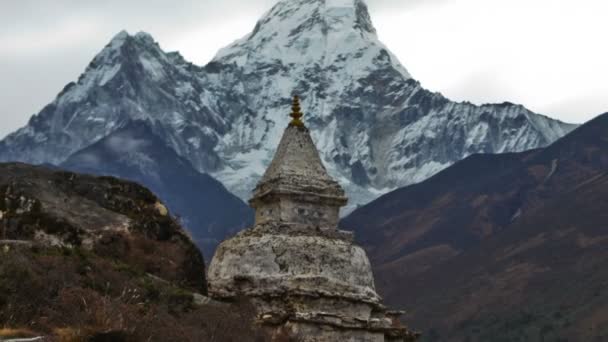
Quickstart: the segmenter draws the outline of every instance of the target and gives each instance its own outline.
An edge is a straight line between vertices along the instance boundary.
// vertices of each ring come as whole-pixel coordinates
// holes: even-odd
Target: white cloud
[[[61,50],[76,46],[81,46],[87,42],[90,38],[100,34],[98,18],[92,17],[87,18],[69,18],[63,21],[59,22],[57,26],[47,30],[38,30],[30,28],[22,30],[18,35],[13,32],[8,32],[0,36],[0,55],[7,59],[11,58],[15,59],[23,57],[35,56],[44,57],[40,54],[46,51]]]
[[[426,87],[456,100],[468,100],[475,103],[511,101],[524,104],[531,109],[568,121],[581,122],[608,109],[608,49],[604,41],[608,30],[604,22],[608,14],[608,3],[602,0],[513,0],[507,1],[467,0],[367,0],[381,39],[397,55],[408,70]],[[153,0],[118,0],[96,1],[67,0],[47,1],[23,0],[3,3],[0,15],[0,137],[24,124],[30,116],[52,100],[65,84],[76,79],[95,54],[121,29],[136,32],[142,30],[151,33],[165,50],[180,50],[187,59],[203,65],[221,48],[250,31],[259,17],[272,6],[275,0],[195,0],[179,1]]]
[[[131,152],[136,152],[149,146],[151,144],[146,140],[140,139],[136,139],[126,134],[125,134],[111,136],[105,143],[106,147],[110,149],[115,154],[119,155]]]
[[[608,31],[604,23],[608,13],[608,2],[595,0],[522,0],[500,1],[474,0],[454,0],[431,6],[420,6],[402,11],[374,11],[375,24],[382,39],[402,61],[409,71],[429,89],[438,91],[455,100],[466,100],[477,103],[510,101],[523,104],[536,111],[571,122],[583,122],[608,109],[608,83],[603,80],[608,79],[608,46],[602,43]],[[581,105],[556,106],[562,99],[571,105],[577,102]]]

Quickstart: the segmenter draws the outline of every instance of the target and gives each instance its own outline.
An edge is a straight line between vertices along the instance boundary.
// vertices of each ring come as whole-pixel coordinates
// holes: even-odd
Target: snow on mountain
[[[364,2],[359,0],[297,0],[279,2],[258,23],[252,33],[220,51],[210,65],[220,71],[218,79],[207,73],[210,83],[218,86],[217,94],[238,93],[255,115],[238,117],[231,121],[238,135],[225,135],[216,149],[226,162],[226,166],[214,174],[233,190],[244,198],[264,169],[256,162],[261,156],[266,164],[288,120],[286,115],[288,99],[294,91],[304,98],[305,119],[331,173],[345,185],[353,205],[364,203],[391,189],[423,180],[472,153],[520,151],[545,145],[560,137],[574,127],[532,113],[522,107],[508,104],[481,106],[451,102],[440,95],[423,89],[378,39]]]
[[[154,125],[157,134],[162,136],[172,148],[184,155],[190,155],[193,162],[201,169],[216,167],[220,162],[212,147],[217,143],[217,133],[223,131],[226,125],[222,117],[209,109],[205,89],[196,73],[200,68],[186,62],[178,53],[164,53],[150,35],[142,32],[132,36],[123,31],[116,35],[106,47],[96,56],[76,82],[68,84],[52,103],[48,105],[38,114],[31,118],[27,126],[8,136],[0,145],[0,160],[20,160],[35,163],[48,162],[58,164],[75,152],[94,143],[133,120],[144,120]],[[196,149],[187,141],[193,138],[201,143]]]
[[[329,170],[345,187],[351,199],[351,209],[395,188],[423,180],[470,154],[520,151],[547,145],[576,127],[531,112],[521,106],[510,104],[476,106],[469,103],[456,103],[423,88],[378,39],[365,4],[362,0],[282,0],[263,16],[250,34],[218,52],[214,60],[202,68],[186,62],[178,53],[164,53],[149,35],[142,33],[131,36],[124,32],[119,33],[92,62],[77,83],[68,85],[52,103],[31,119],[28,125],[0,142],[0,160],[59,163],[73,153],[101,139],[131,120],[146,120],[167,144],[201,171],[209,172],[245,200],[268,164],[288,119],[290,98],[295,92],[302,97],[305,120]]]

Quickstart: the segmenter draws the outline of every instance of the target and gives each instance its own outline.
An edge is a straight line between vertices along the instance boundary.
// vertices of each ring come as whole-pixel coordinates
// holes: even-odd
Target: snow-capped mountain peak
[[[379,51],[388,54],[393,64],[404,76],[409,77],[409,74],[378,40],[365,3],[360,0],[284,0],[279,2],[259,20],[253,31],[242,39],[219,51],[214,61],[233,62],[240,66],[251,64],[275,63],[279,60],[284,66],[295,65],[301,66],[313,64],[325,67],[335,64],[344,64],[350,62],[353,56],[364,55],[370,60],[377,56]]]
[[[469,103],[456,103],[423,88],[378,39],[363,0],[282,0],[263,16],[251,33],[220,51],[211,63],[202,68],[185,61],[178,53],[164,53],[150,35],[120,33],[97,55],[76,83],[69,84],[53,102],[31,120],[28,125],[0,142],[0,160],[60,163],[73,153],[94,143],[133,120],[146,121],[163,141],[179,155],[187,159],[200,171],[209,172],[245,200],[268,165],[289,120],[289,104],[293,93],[301,95],[304,118],[327,169],[345,188],[351,200],[351,209],[397,187],[421,181],[470,154],[520,151],[547,145],[576,127],[530,112],[522,106],[510,104],[476,106]]]
[[[217,132],[221,132],[226,123],[216,112],[202,109],[208,101],[198,73],[201,68],[188,63],[177,53],[165,53],[149,34],[142,32],[132,35],[122,30],[97,54],[77,81],[69,84],[61,91],[55,100],[32,118],[27,126],[8,136],[0,145],[0,159],[5,160],[22,160],[37,163],[60,163],[71,154],[98,141],[133,120],[147,121],[158,130],[157,134],[164,136],[170,146],[179,151],[198,151],[205,148],[212,150],[217,138]],[[212,152],[197,156],[195,163],[201,168],[212,168],[219,163],[217,157]],[[194,134],[197,145],[186,142]],[[170,138],[179,134],[181,138]]]
[[[245,199],[268,162],[288,121],[287,107],[293,93],[302,95],[306,118],[320,149],[328,154],[323,156],[330,169],[334,166],[336,154],[350,155],[349,160],[356,157],[349,152],[343,154],[344,147],[335,131],[345,117],[336,117],[336,110],[340,107],[360,107],[360,99],[345,95],[366,91],[382,93],[401,86],[411,77],[407,71],[378,39],[365,4],[362,0],[285,0],[279,2],[261,18],[251,33],[220,51],[210,64],[221,71],[222,79],[212,79],[211,84],[221,83],[220,93],[241,92],[247,108],[255,109],[251,115],[240,115],[231,120],[232,129],[239,134],[223,136],[216,150],[227,162],[224,168],[215,173],[230,188]],[[337,171],[332,175],[349,180],[350,175],[344,176]],[[382,73],[385,79],[373,79],[375,73]],[[369,150],[362,149],[360,155],[369,155]],[[374,114],[370,110],[365,116]],[[248,182],[242,181],[244,175]]]
[[[78,81],[61,93],[57,99],[58,104],[77,103],[85,99],[95,87],[103,87],[112,82],[108,87],[117,88],[123,86],[122,90],[127,90],[122,83],[130,83],[137,72],[138,77],[148,78],[155,81],[160,81],[168,76],[166,68],[173,68],[172,64],[160,47],[149,34],[142,32],[130,36],[126,31],[121,31],[96,55]]]

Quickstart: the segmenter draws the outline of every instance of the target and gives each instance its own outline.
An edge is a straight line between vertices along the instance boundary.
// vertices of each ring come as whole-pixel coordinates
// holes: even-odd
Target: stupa
[[[376,292],[370,263],[364,250],[353,243],[353,233],[338,230],[339,211],[347,202],[344,191],[339,184],[328,175],[307,128],[303,122],[298,96],[293,101],[291,120],[281,140],[273,160],[255,189],[250,204],[255,210],[255,225],[221,244],[216,251],[208,271],[209,293],[214,299],[225,300],[246,297],[252,301],[257,312],[257,322],[269,330],[275,341],[360,341],[371,342],[394,341],[414,341],[417,336],[399,323],[400,312],[386,310]]]

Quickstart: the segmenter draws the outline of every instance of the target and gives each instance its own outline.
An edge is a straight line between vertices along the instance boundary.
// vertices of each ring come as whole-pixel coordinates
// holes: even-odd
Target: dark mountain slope
[[[440,335],[439,340],[506,341],[539,341],[562,337],[572,340],[602,340],[608,332],[607,292],[597,290],[608,284],[608,272],[603,271],[608,262],[608,114],[603,114],[547,148],[516,154],[471,156],[422,183],[395,191],[356,211],[343,221],[343,226],[355,230],[358,239],[369,249],[378,279],[378,287],[391,303],[401,305],[411,310],[414,326],[438,329],[430,335]]]
[[[207,174],[202,174],[193,168],[190,162],[180,157],[153,133],[152,129],[143,122],[132,122],[126,126],[89,147],[74,154],[61,166],[68,169],[86,173],[114,176],[138,182],[149,188],[167,203],[170,210],[181,218],[194,240],[208,258],[212,256],[216,246],[228,236],[251,224],[253,220],[253,211],[237,197],[228,192],[223,185]]]

